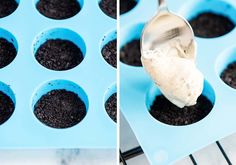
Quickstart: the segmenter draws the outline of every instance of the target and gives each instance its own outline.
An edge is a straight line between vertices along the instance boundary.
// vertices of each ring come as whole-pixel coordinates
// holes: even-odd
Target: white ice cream
[[[197,68],[195,62],[196,52],[194,43],[187,48],[182,46],[178,39],[174,39],[162,45],[158,45],[158,47],[154,50],[143,51],[141,59],[144,67],[151,77],[159,87],[164,96],[170,101],[174,104],[181,108],[187,106],[195,105],[198,98],[201,94],[203,89],[204,78],[201,72]]]

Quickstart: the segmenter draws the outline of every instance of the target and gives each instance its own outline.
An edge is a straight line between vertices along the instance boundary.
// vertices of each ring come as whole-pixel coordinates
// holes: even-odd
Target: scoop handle
[[[160,11],[167,10],[168,10],[166,2],[166,0],[158,0],[159,5],[159,9]]]
[[[159,4],[160,7],[161,5],[166,3],[165,0],[158,0]]]

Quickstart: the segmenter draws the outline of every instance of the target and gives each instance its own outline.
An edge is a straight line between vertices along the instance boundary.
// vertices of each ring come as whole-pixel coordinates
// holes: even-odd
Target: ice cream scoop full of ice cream
[[[185,106],[191,106],[196,104],[198,98],[201,94],[203,89],[204,78],[201,72],[197,69],[196,62],[197,46],[194,40],[194,35],[191,27],[187,21],[182,17],[168,11],[166,4],[162,1],[160,8],[156,16],[151,20],[147,23],[144,29],[141,40],[141,54],[142,52],[141,60],[144,68],[151,77],[155,82],[164,96],[170,101],[174,104],[181,108]]]
[[[198,97],[202,94],[204,78],[202,74],[197,68],[194,59],[187,59],[182,57],[183,49],[179,45],[179,40],[173,40],[168,43],[160,46],[156,50],[143,51],[141,59],[142,63],[145,69],[158,86],[165,97],[174,104],[181,108],[187,106],[195,105]]]

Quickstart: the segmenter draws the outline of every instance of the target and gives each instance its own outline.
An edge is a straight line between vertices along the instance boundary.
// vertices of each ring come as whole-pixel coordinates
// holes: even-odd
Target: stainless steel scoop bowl
[[[166,3],[165,0],[159,0],[159,8],[157,13],[145,26],[142,34],[141,41],[141,52],[143,55],[143,51],[151,50],[155,50],[160,45],[170,41],[174,39],[176,39],[180,40],[181,45],[185,48],[186,46],[186,56],[190,56],[191,55],[193,57],[183,57],[186,58],[195,58],[196,53],[193,52],[187,52],[188,51],[194,51],[196,52],[196,46],[194,40],[194,34],[192,29],[190,25],[187,21],[187,20],[180,16],[176,14],[169,11]]]

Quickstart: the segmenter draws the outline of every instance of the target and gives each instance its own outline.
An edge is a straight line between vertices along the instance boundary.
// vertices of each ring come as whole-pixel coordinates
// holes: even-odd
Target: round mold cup
[[[216,61],[216,67],[215,65],[216,73],[220,79],[224,84],[228,86],[232,89],[235,90],[235,89],[225,83],[220,77],[222,73],[228,66],[230,64],[234,62],[236,62],[236,45],[235,45],[231,47],[222,52],[219,56]]]
[[[5,39],[9,42],[13,44],[16,50],[16,51],[18,55],[18,44],[16,39],[13,34],[12,34],[8,31],[4,29],[0,28],[0,38],[4,38]],[[4,67],[2,68],[4,68],[9,65],[15,60],[13,59],[9,64]]]
[[[36,6],[37,4],[40,0],[34,0],[34,4],[35,8],[36,9],[38,13],[44,17],[49,18],[47,19],[58,20],[63,20],[72,18],[76,16],[80,13],[83,8],[84,4],[84,0],[77,0],[80,5],[80,9],[81,8],[79,12],[73,16],[68,18],[60,19],[56,19],[48,17],[39,12]]]
[[[135,24],[128,26],[125,27],[124,30],[121,31],[121,35],[122,33],[120,40],[120,51],[124,45],[125,46],[128,43],[134,40],[140,40],[143,30],[143,29],[145,25],[145,23],[139,23]],[[142,66],[137,66],[129,64],[122,62],[121,58],[120,61],[121,63],[126,65],[129,66],[137,67],[141,67]]]
[[[9,85],[7,85],[4,83],[0,81],[0,91],[7,95],[9,98],[10,96],[10,98],[14,104],[14,105],[16,108],[16,100],[14,92],[12,90]],[[3,123],[1,124],[3,124],[9,120],[14,112],[13,110],[13,112],[7,120]],[[15,111],[15,107],[14,109]]]
[[[86,114],[87,114],[89,107],[89,102],[87,94],[85,92],[80,86],[73,82],[68,80],[54,80],[47,82],[42,85],[37,89],[32,98],[32,105],[31,103],[32,112],[34,112],[34,108],[36,104],[42,96],[53,90],[57,90],[64,89],[64,90],[72,92],[78,95],[80,99],[84,102],[86,109]],[[82,122],[86,116],[80,121],[80,122],[73,126],[71,126],[73,127]],[[36,116],[33,114],[38,121],[44,125],[47,125],[38,120]],[[47,126],[51,128],[55,128],[53,127]],[[71,127],[67,127],[67,128],[71,128]]]
[[[110,119],[108,120],[112,120],[115,124],[116,123],[109,115],[107,112],[105,105],[107,101],[113,94],[117,93],[117,87],[115,83],[113,84],[109,87],[105,93],[104,98],[104,110],[106,111],[107,117]]]
[[[33,52],[34,58],[39,47],[43,44],[48,40],[53,39],[57,39],[68,40],[74,43],[81,51],[84,59],[86,54],[86,46],[84,41],[80,35],[73,31],[68,29],[62,28],[55,28],[43,32],[37,36],[34,42],[33,47]],[[35,58],[35,59],[40,66],[47,69],[47,68],[41,65]],[[81,63],[74,67],[74,68],[81,64],[83,61]]]
[[[20,0],[15,0],[19,7],[20,1]]]
[[[105,45],[112,41],[117,39],[117,32],[114,30],[109,32],[106,34],[105,34],[100,43],[100,49],[101,55],[103,59],[106,63],[114,68],[111,64],[107,63],[109,62],[105,60],[102,54],[102,50]]]
[[[154,84],[153,84],[148,91],[146,97],[146,106],[149,113],[152,118],[154,119],[159,123],[164,124],[170,126],[172,126],[177,127],[174,125],[170,125],[160,121],[153,117],[149,112],[152,105],[154,101],[157,96],[162,95],[162,94],[159,88]],[[208,81],[204,80],[204,85],[202,95],[204,96],[212,103],[213,107],[209,113],[203,118],[198,121],[195,122],[190,124],[184,125],[178,125],[181,126],[186,126],[191,125],[200,121],[204,119],[210,114],[214,107],[215,101],[215,94],[214,90]]]
[[[121,12],[122,2],[121,3],[122,0],[118,0],[120,1],[120,15],[122,16],[126,14],[127,14],[135,9],[140,1],[140,0],[123,0],[123,3],[124,2],[128,1],[127,2],[127,4],[122,4],[124,5],[128,5],[129,1],[133,1],[137,3],[133,6],[127,7],[127,6],[125,7],[129,9],[128,10],[123,12],[122,14]]]
[[[9,12],[9,14],[2,17],[0,17],[0,19],[7,17],[11,15],[16,11],[19,6],[20,2],[20,0],[13,0],[17,3],[17,7],[13,10],[12,10],[10,14]]]
[[[100,11],[106,16],[114,20],[118,19],[117,18],[117,13],[116,11],[115,16],[111,14],[115,14],[113,13],[109,13],[109,14],[104,11],[100,6],[100,2],[103,0],[97,0],[97,5]],[[115,8],[112,9],[117,9],[117,4]],[[110,0],[110,2],[111,2],[115,0]],[[110,7],[109,9],[111,9]],[[113,6],[112,5],[112,7],[113,7]]]
[[[188,2],[180,9],[179,13],[184,16],[187,20],[190,20],[200,14],[206,12],[211,12],[217,14],[222,15],[228,18],[236,25],[236,10],[234,6],[230,4],[225,1],[219,0],[204,0],[200,1],[192,1]],[[221,36],[218,36],[221,37],[228,34],[229,32]],[[219,37],[212,37],[214,38],[211,39],[217,38]],[[212,38],[208,38],[206,39],[210,39]],[[198,37],[201,38],[203,37]]]

